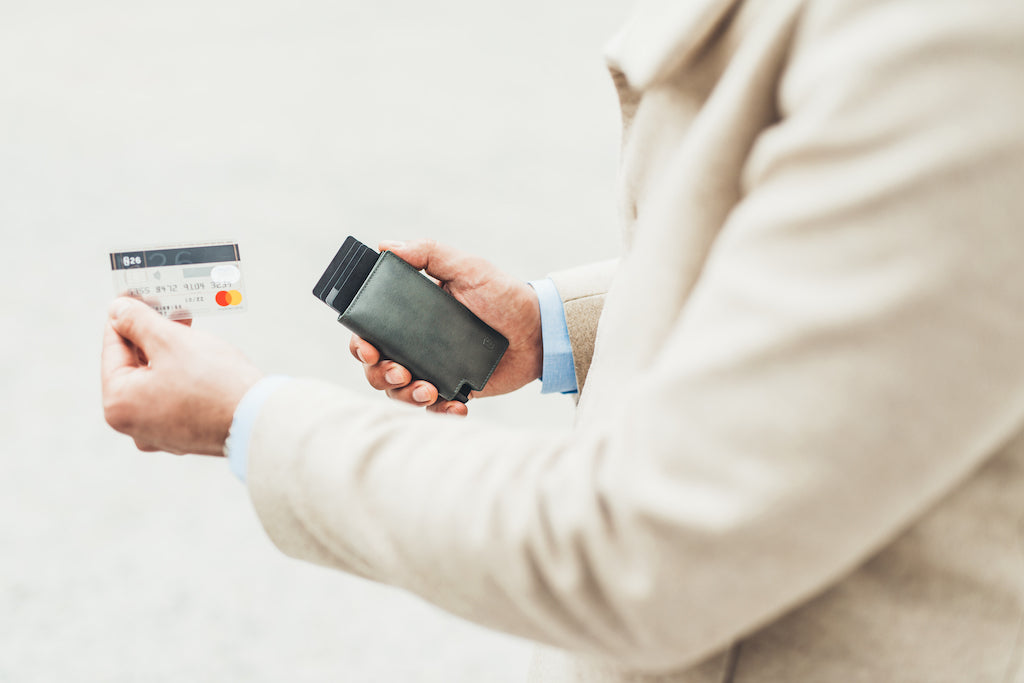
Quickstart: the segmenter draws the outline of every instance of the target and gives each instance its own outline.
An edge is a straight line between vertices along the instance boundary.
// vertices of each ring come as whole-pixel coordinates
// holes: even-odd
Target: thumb
[[[417,269],[424,270],[433,277],[442,281],[449,281],[465,273],[470,257],[455,248],[438,243],[431,239],[423,239],[406,242],[384,241],[379,243],[379,250],[384,251],[391,251]]]
[[[183,328],[166,319],[147,305],[138,300],[126,297],[120,297],[112,302],[109,313],[111,327],[120,335],[152,357],[150,351],[166,345],[166,340],[176,334],[180,334]]]

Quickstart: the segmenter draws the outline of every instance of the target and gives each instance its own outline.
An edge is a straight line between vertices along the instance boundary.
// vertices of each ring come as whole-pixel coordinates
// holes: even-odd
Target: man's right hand
[[[543,359],[543,353],[539,304],[537,295],[531,286],[504,273],[485,260],[468,255],[429,239],[409,242],[380,242],[380,251],[389,250],[416,268],[423,270],[482,320],[509,339],[509,346],[483,391],[471,393],[471,398],[495,395],[511,392],[540,377]],[[382,360],[377,348],[354,334],[350,342],[350,351],[363,364],[368,383],[376,389],[385,391],[390,398],[448,414],[467,415],[467,406],[457,401],[439,401],[436,388],[430,383],[420,380],[413,381],[408,370],[395,362]]]

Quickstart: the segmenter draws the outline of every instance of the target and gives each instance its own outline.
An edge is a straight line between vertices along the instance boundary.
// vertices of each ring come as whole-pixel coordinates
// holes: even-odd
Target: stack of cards
[[[349,235],[314,288],[313,292],[315,296],[339,313],[343,313],[352,301],[377,261],[379,253]]]

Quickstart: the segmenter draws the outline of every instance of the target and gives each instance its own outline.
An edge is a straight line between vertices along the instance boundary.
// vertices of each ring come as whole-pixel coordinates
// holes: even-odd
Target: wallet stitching
[[[380,256],[361,286],[350,304],[346,308],[344,312],[339,316],[339,320],[344,317],[362,296],[368,285],[388,255],[411,268],[404,260],[398,257],[391,252],[385,250]],[[486,384],[500,362],[508,348],[508,343],[507,338],[488,324],[483,323],[494,332],[506,339],[506,347],[491,365],[481,384],[481,389],[475,389],[466,377],[461,377],[453,393],[453,397],[459,393],[459,390],[463,384],[468,384],[475,391],[480,391]],[[439,287],[441,293],[451,298],[465,308],[465,305],[460,302],[452,295]]]

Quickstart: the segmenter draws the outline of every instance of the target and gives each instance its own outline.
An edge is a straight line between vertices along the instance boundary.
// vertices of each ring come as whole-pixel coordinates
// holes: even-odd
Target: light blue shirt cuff
[[[542,393],[558,393],[569,394],[577,392],[577,383],[570,339],[562,301],[554,282],[550,278],[529,282],[536,292],[539,300],[543,343]]]
[[[225,450],[231,471],[244,483],[247,477],[249,443],[256,420],[264,404],[271,394],[290,379],[286,376],[276,375],[265,377],[252,386],[243,397],[236,408],[225,446]]]

